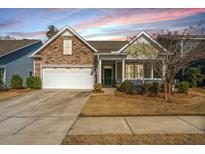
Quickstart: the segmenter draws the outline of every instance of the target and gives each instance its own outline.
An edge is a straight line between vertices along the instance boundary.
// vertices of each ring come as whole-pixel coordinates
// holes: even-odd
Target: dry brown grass
[[[184,94],[180,94],[178,93],[174,94],[172,99],[170,103],[165,102],[163,98],[161,97],[151,97],[139,95],[131,95],[133,96],[126,95],[122,93],[117,92],[114,96],[110,95],[91,96],[83,110],[81,112],[80,116],[123,116],[146,115],[205,115],[205,90],[203,89],[193,89],[188,95]]]
[[[67,135],[64,139],[62,143],[62,144],[79,145],[85,144],[87,145],[91,145],[95,144],[104,145],[112,144],[117,145],[124,145],[147,144],[153,144],[157,145],[164,144],[197,144],[204,145],[205,143],[205,134],[144,134],[132,135],[122,134],[118,134],[116,135]]]
[[[12,89],[5,91],[0,91],[0,100],[8,99],[8,98],[16,96],[21,95],[25,93],[33,91],[31,90],[33,89],[26,88],[24,89]]]

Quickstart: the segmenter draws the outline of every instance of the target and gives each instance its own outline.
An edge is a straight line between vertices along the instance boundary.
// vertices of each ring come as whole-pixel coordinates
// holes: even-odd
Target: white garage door
[[[93,81],[92,68],[43,68],[43,88],[48,89],[92,89],[93,87]]]

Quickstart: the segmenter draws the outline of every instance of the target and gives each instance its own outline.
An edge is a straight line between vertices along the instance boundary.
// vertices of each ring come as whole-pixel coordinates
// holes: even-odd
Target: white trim
[[[28,44],[24,46],[11,51],[2,55],[0,55],[0,58],[12,53],[19,50],[32,45],[43,41],[39,40],[38,41]]]
[[[150,40],[156,44],[166,52],[168,51],[160,44],[152,38],[149,34],[144,31],[143,31],[139,33],[134,39],[130,41],[124,46],[119,50],[118,49],[117,53],[120,53],[133,43],[142,35],[144,35],[150,39]]]
[[[27,73],[27,77],[30,77],[30,72],[32,72],[32,76],[34,76],[34,74],[33,70],[28,70]]]
[[[76,32],[70,27],[67,25],[61,29],[58,33],[49,40],[35,52],[30,56],[32,57],[36,57],[34,56],[48,45],[60,35],[66,30],[68,30],[74,34],[75,35],[81,40],[94,51],[97,52],[99,52],[93,47],[84,39]]]
[[[0,66],[0,70],[2,67],[4,70],[3,78],[3,82],[6,83],[6,66]]]
[[[57,68],[62,68],[66,67],[77,68],[90,68],[94,66],[91,64],[81,64],[83,65],[79,64],[45,64],[40,66],[43,68],[46,68],[44,67],[49,68],[54,68],[52,67]]]
[[[125,79],[125,60],[123,58],[122,63],[122,83]]]
[[[35,58],[33,61],[33,71],[35,77]]]
[[[101,77],[102,73],[102,61],[100,60],[98,60],[98,83],[100,83],[101,85],[102,81],[102,75]]]

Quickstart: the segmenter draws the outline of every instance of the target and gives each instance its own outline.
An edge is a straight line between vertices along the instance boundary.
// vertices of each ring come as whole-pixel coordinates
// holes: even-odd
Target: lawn
[[[24,88],[26,89],[12,89],[5,91],[0,91],[0,100],[8,99],[8,98],[20,95],[24,94],[28,92],[31,92],[32,90],[28,88]]]
[[[88,145],[95,144],[106,145],[111,144],[118,145],[122,144],[123,145],[127,145],[132,144],[130,145],[141,144],[153,144],[157,145],[162,144],[195,144],[204,145],[205,143],[205,134],[142,134],[134,135],[122,134],[119,134],[115,135],[67,135],[64,139],[62,143],[62,144],[79,145],[85,144]]]
[[[185,94],[181,94],[177,93],[173,95],[171,102],[165,102],[163,98],[161,97],[152,97],[144,96],[137,94],[131,96],[118,92],[116,92],[114,96],[112,95],[96,95],[91,96],[87,103],[81,112],[80,116],[126,116],[149,115],[205,115],[205,89],[203,89],[195,88],[190,91],[188,95]]]

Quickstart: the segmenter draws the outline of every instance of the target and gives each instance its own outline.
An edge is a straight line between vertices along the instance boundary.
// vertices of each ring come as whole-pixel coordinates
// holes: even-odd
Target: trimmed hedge
[[[122,82],[121,85],[121,89],[124,93],[129,94],[133,93],[132,92],[132,82],[130,80],[126,80]]]
[[[28,77],[26,81],[26,84],[28,88],[35,89],[40,89],[41,87],[41,79],[39,77],[31,76],[32,77]]]
[[[18,75],[13,75],[11,81],[11,87],[15,89],[18,89],[23,88],[23,79]]]
[[[178,86],[178,92],[181,93],[188,93],[189,89],[189,83],[187,81],[183,81],[179,83]]]

